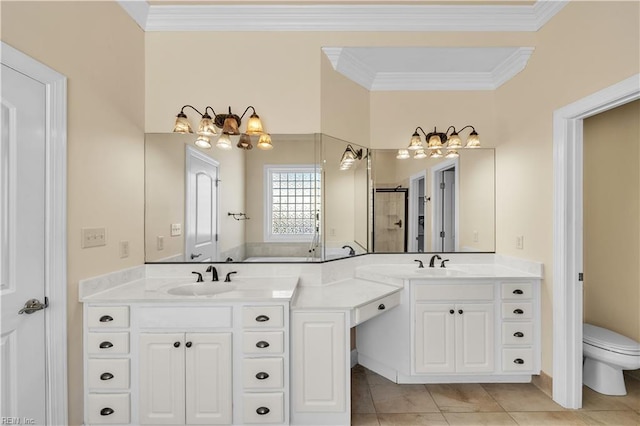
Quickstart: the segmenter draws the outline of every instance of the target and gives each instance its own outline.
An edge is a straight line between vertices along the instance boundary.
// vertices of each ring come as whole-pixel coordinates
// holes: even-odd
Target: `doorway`
[[[454,159],[441,162],[431,169],[432,190],[431,194],[432,204],[432,228],[431,237],[432,243],[431,252],[451,252],[458,251],[458,215],[459,197],[458,192],[459,173],[458,160]]]
[[[421,172],[410,177],[409,200],[408,229],[408,250],[411,252],[423,252],[427,251],[427,233],[425,232],[426,218],[426,210],[428,199],[426,195],[426,172]]]
[[[32,419],[33,424],[67,424],[67,376],[66,211],[66,77],[2,42],[2,159],[1,172],[2,202],[0,239],[2,243],[0,253],[2,259],[0,295],[2,300],[2,363],[0,384],[2,388],[2,418],[9,421],[13,418]],[[33,214],[41,216],[41,225],[28,226],[20,232],[20,222],[30,221]],[[35,273],[41,277],[33,288],[23,278],[24,269],[30,274]],[[30,309],[23,298],[38,299],[40,304],[32,303]],[[41,212],[29,212],[33,205],[40,205]],[[32,337],[35,332],[39,337],[23,340],[20,334]],[[38,331],[27,331],[32,324],[37,324]],[[30,242],[38,240],[41,246],[33,247]],[[25,127],[21,114],[29,121]],[[31,355],[40,350],[40,358]],[[21,217],[24,208],[28,213]],[[37,135],[30,133],[34,127]]]
[[[407,246],[408,197],[408,189],[399,187],[393,188],[377,188],[375,191],[374,201],[373,236],[373,252],[407,252]]]

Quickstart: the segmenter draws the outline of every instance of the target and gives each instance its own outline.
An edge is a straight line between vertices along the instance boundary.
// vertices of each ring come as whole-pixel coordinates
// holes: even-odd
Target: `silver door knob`
[[[31,314],[37,311],[42,310],[48,307],[48,299],[46,296],[44,304],[37,299],[31,299],[26,302],[23,308],[19,310],[18,314]]]

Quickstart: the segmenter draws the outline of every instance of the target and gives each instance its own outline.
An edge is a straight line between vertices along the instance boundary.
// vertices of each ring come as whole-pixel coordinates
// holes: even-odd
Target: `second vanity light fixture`
[[[352,167],[356,160],[361,160],[363,155],[363,150],[361,149],[356,150],[349,144],[345,150],[341,158],[340,165],[340,170],[344,171],[349,169]]]
[[[203,114],[192,105],[186,105],[181,108],[179,113],[177,114],[173,132],[185,134],[190,134],[194,133],[187,116],[184,112],[185,108],[190,108],[200,115],[201,117],[197,132],[198,136],[195,143],[198,147],[206,149],[211,148],[211,138],[218,135],[217,128],[221,129],[221,134],[216,143],[216,147],[221,149],[228,150],[232,148],[232,142],[229,136],[235,136],[240,135],[239,141],[237,147],[245,150],[249,150],[253,148],[251,136],[259,136],[257,146],[259,149],[268,150],[273,148],[270,135],[264,131],[262,123],[253,106],[248,106],[241,116],[234,114],[229,106],[228,113],[224,114],[217,114],[212,107],[206,106]],[[247,122],[247,127],[243,134],[239,130],[243,118],[251,108],[252,112]],[[209,114],[210,110],[213,116]]]
[[[467,148],[481,148],[479,136],[474,127],[470,125],[465,125],[458,132],[454,126],[450,126],[444,133],[438,132],[436,128],[431,132],[427,134],[421,127],[417,127],[411,138],[408,148],[398,150],[397,159],[406,159],[410,158],[410,151],[414,151],[413,158],[417,159],[430,158],[454,158],[459,157],[458,149]],[[468,128],[472,129],[463,148],[459,133]],[[424,136],[427,143],[426,148],[418,131],[419,130]],[[441,151],[446,148],[445,154]],[[427,156],[427,151],[431,152]]]

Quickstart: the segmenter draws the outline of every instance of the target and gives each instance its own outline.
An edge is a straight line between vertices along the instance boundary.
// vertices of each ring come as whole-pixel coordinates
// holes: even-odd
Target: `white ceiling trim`
[[[390,72],[377,72],[350,53],[348,48],[336,47],[323,47],[323,51],[329,59],[334,69],[358,84],[371,91],[424,91],[465,90],[495,90],[512,78],[524,69],[534,50],[532,47],[520,47],[506,59],[495,66],[493,70],[485,72],[412,72],[408,71]],[[475,48],[480,50],[484,48]]]
[[[145,31],[402,31],[432,32],[437,31],[513,31],[536,32],[567,4],[568,0],[539,0],[533,5],[512,6],[508,5],[487,5],[483,6],[467,5],[450,6],[444,5],[392,5],[388,4],[362,5],[299,5],[149,5],[143,0],[120,1],[120,4]],[[146,9],[140,3],[146,4]]]

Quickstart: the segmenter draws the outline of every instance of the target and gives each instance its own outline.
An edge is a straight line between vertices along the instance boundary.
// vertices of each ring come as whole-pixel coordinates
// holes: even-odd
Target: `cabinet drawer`
[[[130,422],[130,402],[128,393],[120,394],[95,394],[89,393],[88,398],[87,421],[91,424],[126,424]]]
[[[440,285],[434,284],[416,285],[414,292],[416,301],[447,300],[457,301],[476,300],[492,300],[494,297],[494,286],[492,282],[485,284],[462,284]]]
[[[247,388],[264,389],[268,388],[275,389],[284,387],[284,365],[283,358],[245,358],[243,361],[243,386]]]
[[[529,282],[524,282],[522,283],[502,283],[501,289],[501,293],[502,299],[512,299],[516,300],[521,299],[530,299],[533,297],[532,288],[532,284]]]
[[[532,319],[532,303],[515,302],[513,303],[502,303],[502,318],[507,319]]]
[[[129,332],[118,332],[116,333],[88,333],[88,341],[87,343],[88,353],[97,355],[108,354],[129,354]]]
[[[251,328],[262,327],[267,328],[280,327],[284,327],[284,310],[282,306],[245,306],[242,311],[243,325],[244,328]]]
[[[243,351],[248,354],[269,354],[284,353],[284,332],[280,331],[263,331],[249,332],[247,331],[243,333]]]
[[[250,424],[261,423],[282,423],[284,420],[284,393],[245,393],[243,397],[243,417],[244,423]]]
[[[88,364],[88,378],[89,388],[93,390],[118,389],[129,389],[130,375],[129,359],[89,359]]]
[[[530,371],[533,370],[533,352],[532,348],[505,348],[502,352],[502,368],[504,372]]]
[[[511,322],[502,324],[502,345],[531,345],[533,341],[533,324],[530,322]]]
[[[355,308],[355,323],[352,325],[357,325],[386,311],[400,304],[400,291],[392,294],[376,300],[365,305]]]
[[[126,306],[89,306],[87,314],[87,323],[89,328],[114,328],[129,327],[129,308]]]
[[[138,318],[140,328],[228,328],[232,326],[232,308],[228,306],[214,307],[197,306],[189,307],[171,307],[159,306],[157,307],[142,307],[139,309]]]

